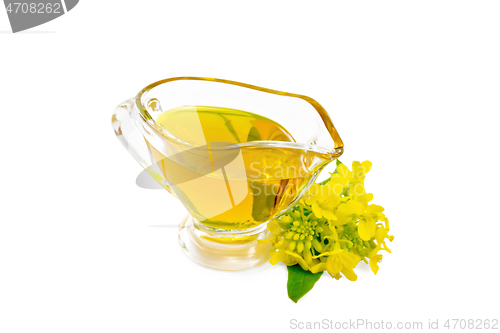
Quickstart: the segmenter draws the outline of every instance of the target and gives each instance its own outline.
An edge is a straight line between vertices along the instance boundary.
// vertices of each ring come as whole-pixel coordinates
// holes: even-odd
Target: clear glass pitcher
[[[224,270],[240,270],[258,266],[269,259],[270,243],[261,241],[267,237],[266,226],[267,222],[285,212],[298,201],[313,183],[322,169],[343,153],[343,144],[328,114],[320,104],[310,97],[268,89],[228,80],[196,77],[177,77],[156,82],[141,90],[135,97],[124,102],[115,109],[112,119],[113,128],[119,140],[148,173],[182,203],[189,214],[179,225],[179,242],[189,257],[199,263],[212,268]]]

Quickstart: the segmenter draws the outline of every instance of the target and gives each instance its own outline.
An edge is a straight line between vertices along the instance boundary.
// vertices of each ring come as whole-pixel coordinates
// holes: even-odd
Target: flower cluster
[[[368,203],[373,199],[373,194],[365,192],[364,181],[366,173],[371,170],[371,162],[367,161],[361,163],[356,161],[352,165],[352,171],[339,161],[335,171],[330,178],[323,182],[314,184],[296,206],[284,214],[268,223],[268,229],[273,235],[271,241],[274,245],[270,261],[271,265],[281,261],[289,266],[298,264],[305,270],[314,273],[326,270],[332,277],[339,279],[343,276],[352,281],[356,281],[357,277],[353,270],[361,259],[369,264],[375,275],[378,271],[378,265],[382,259],[381,249],[390,252],[385,240],[392,241],[394,237],[389,235],[389,221],[383,213],[384,207]]]

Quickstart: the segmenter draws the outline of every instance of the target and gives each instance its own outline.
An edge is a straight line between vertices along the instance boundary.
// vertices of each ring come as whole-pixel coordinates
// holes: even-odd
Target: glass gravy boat
[[[181,201],[190,214],[179,225],[179,242],[189,257],[203,265],[220,270],[241,270],[257,266],[269,260],[270,242],[262,242],[268,235],[266,228],[267,222],[285,212],[296,203],[314,182],[321,170],[343,153],[343,144],[328,114],[320,104],[310,97],[268,89],[228,80],[197,77],[177,77],[156,82],[141,90],[135,97],[124,102],[115,109],[112,119],[114,133],[129,152],[164,188]]]

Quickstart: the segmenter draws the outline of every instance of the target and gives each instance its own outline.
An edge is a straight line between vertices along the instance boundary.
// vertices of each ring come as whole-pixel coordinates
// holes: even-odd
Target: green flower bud
[[[293,235],[293,240],[299,240],[300,234],[297,233]]]
[[[289,245],[289,250],[292,251],[295,249],[297,243],[295,241],[291,241]]]
[[[366,254],[363,248],[359,245],[358,246],[357,244],[356,249],[361,256],[365,256]]]

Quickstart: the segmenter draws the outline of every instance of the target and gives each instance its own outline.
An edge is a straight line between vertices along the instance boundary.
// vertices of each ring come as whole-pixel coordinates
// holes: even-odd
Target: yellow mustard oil
[[[163,130],[163,142],[154,144],[147,142],[151,155],[167,180],[168,188],[184,205],[192,216],[205,226],[231,230],[252,228],[270,220],[285,209],[296,200],[319,168],[331,159],[331,155],[302,148],[298,145],[290,144],[295,142],[294,138],[283,126],[272,120],[254,113],[234,109],[205,106],[183,106],[166,112],[159,116],[156,122]]]

